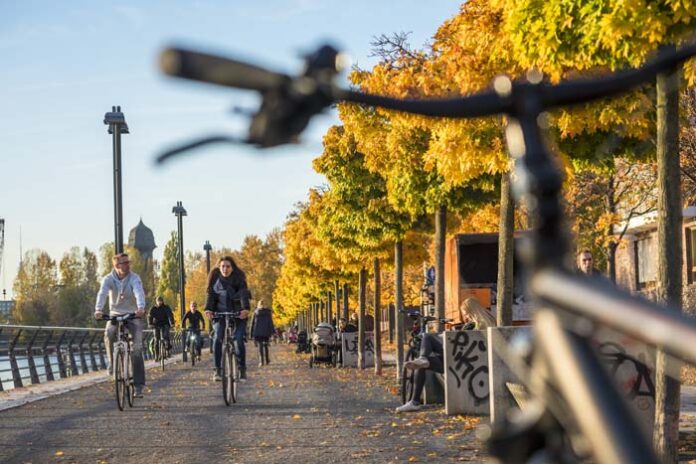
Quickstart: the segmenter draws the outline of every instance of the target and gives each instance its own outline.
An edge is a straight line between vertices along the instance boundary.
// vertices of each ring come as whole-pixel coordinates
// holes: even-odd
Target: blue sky
[[[153,158],[164,148],[200,135],[219,132],[239,133],[246,128],[245,118],[230,113],[234,106],[254,107],[255,97],[245,93],[166,78],[155,67],[158,51],[168,44],[180,44],[249,59],[291,73],[300,67],[299,55],[327,41],[352,55],[353,62],[365,68],[374,63],[369,44],[374,35],[410,30],[412,45],[425,44],[443,21],[457,13],[460,1],[407,1],[393,2],[356,0],[348,2],[310,0],[266,1],[125,1],[119,2],[21,0],[0,5],[0,103],[0,217],[6,219],[6,245],[0,287],[10,290],[19,260],[19,231],[21,226],[24,250],[41,247],[57,259],[72,246],[86,246],[96,251],[101,244],[113,239],[112,146],[102,116],[114,105],[121,105],[132,133],[123,137],[124,236],[141,218],[155,232],[158,259],[170,232],[177,225],[170,209],[179,200],[189,212],[184,224],[185,248],[199,251],[206,239],[217,246],[238,247],[246,234],[264,235],[282,224],[295,203],[304,200],[309,188],[324,182],[311,168],[311,160],[321,152],[321,134],[337,119],[333,113],[316,119],[310,127],[302,145],[260,152],[246,147],[208,148],[162,169],[153,166]]]

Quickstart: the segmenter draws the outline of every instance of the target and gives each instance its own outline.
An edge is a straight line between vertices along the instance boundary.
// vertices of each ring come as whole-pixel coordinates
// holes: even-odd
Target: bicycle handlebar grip
[[[239,61],[223,57],[177,48],[167,48],[160,54],[159,63],[162,71],[171,76],[221,85],[228,87],[259,91],[261,92],[284,85],[289,81],[289,76],[269,71],[260,67]]]

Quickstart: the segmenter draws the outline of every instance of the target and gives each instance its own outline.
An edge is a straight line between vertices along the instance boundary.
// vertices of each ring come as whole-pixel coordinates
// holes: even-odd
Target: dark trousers
[[[236,319],[236,329],[234,333],[235,347],[240,369],[246,369],[246,353],[244,341],[244,338],[246,330],[246,320]],[[214,324],[215,333],[213,342],[214,344],[214,350],[215,368],[220,371],[221,367],[222,357],[222,346],[226,325],[225,319],[221,319]]]
[[[158,342],[161,337],[166,342],[167,350],[171,350],[170,332],[170,328],[167,324],[166,326],[155,326],[154,331],[155,341]]]
[[[427,369],[441,374],[444,373],[443,343],[440,334],[430,333],[424,335],[420,349],[420,356],[429,359],[430,365]],[[425,384],[426,373],[426,369],[416,369],[414,373],[414,387],[412,400],[419,403],[422,396],[423,389]]]
[[[269,364],[270,361],[269,356],[269,337],[255,337],[259,350],[260,359],[262,364]]]

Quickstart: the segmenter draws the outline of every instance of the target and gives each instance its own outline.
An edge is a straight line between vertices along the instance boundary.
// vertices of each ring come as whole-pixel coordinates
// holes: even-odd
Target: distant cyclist
[[[168,305],[164,304],[163,296],[158,296],[156,300],[156,305],[150,309],[148,319],[149,326],[154,329],[156,343],[161,337],[166,341],[167,350],[171,350],[170,332],[170,328],[174,326],[174,318],[172,309]]]
[[[97,297],[95,307],[95,319],[102,319],[102,309],[105,305],[107,296],[109,297],[109,315],[113,317],[134,313],[136,318],[127,321],[125,326],[133,338],[132,353],[133,374],[135,389],[134,395],[141,398],[145,382],[145,370],[142,350],[143,344],[143,322],[141,318],[145,311],[145,296],[141,279],[136,273],[130,271],[130,265],[129,256],[125,253],[115,254],[112,260],[114,270],[103,278]],[[113,347],[117,334],[117,324],[109,321],[105,330],[105,343],[109,365],[109,373],[112,373],[112,357]]]
[[[236,343],[236,351],[239,362],[240,372],[240,379],[246,379],[246,352],[244,342],[246,327],[246,323],[249,313],[249,301],[250,297],[244,272],[238,267],[231,256],[223,256],[218,262],[218,266],[211,270],[208,279],[207,294],[205,308],[206,317],[211,320],[216,312],[239,312],[239,316],[236,321],[236,329],[234,336]],[[215,330],[214,343],[214,357],[215,367],[214,380],[221,381],[222,340],[224,336],[226,324],[223,318],[214,323]]]
[[[186,329],[187,322],[192,334],[190,335],[196,337],[196,343],[197,355],[200,356],[202,343],[201,330],[205,330],[205,321],[203,316],[199,310],[198,312],[198,305],[196,301],[191,301],[189,311],[187,311],[182,321],[182,329]]]

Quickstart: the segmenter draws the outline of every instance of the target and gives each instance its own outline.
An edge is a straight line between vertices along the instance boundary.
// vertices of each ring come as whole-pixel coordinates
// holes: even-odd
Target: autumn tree
[[[13,284],[13,291],[16,302],[12,317],[17,324],[28,325],[46,325],[50,324],[52,314],[56,306],[56,296],[59,282],[56,262],[43,250],[36,249],[27,251],[22,260],[16,277]]]
[[[179,283],[179,274],[178,245],[176,232],[172,231],[168,240],[164,248],[162,260],[160,268],[160,276],[156,294],[162,296],[166,304],[170,305],[173,310],[175,318],[178,321],[181,311],[178,307]]]
[[[535,66],[557,79],[577,72],[594,73],[641,64],[660,47],[672,47],[692,31],[696,10],[689,2],[653,1],[640,0],[630,5],[618,0],[602,2],[560,1],[542,3],[531,0],[500,2],[506,10],[506,28],[512,36],[516,55],[523,63]],[[640,89],[618,99],[619,103],[587,105],[586,110],[590,117],[580,118],[567,112],[567,117],[558,121],[568,128],[580,123],[580,129],[591,134],[621,124],[623,133],[634,137],[654,129],[658,170],[658,296],[661,301],[670,303],[678,310],[681,306],[682,280],[681,272],[681,206],[678,138],[679,128],[679,73],[674,68],[657,76],[655,88],[655,107]],[[656,416],[654,439],[655,448],[663,462],[676,462],[678,453],[679,381],[667,376],[667,356],[658,349],[657,365]],[[647,115],[655,110],[655,127]]]

